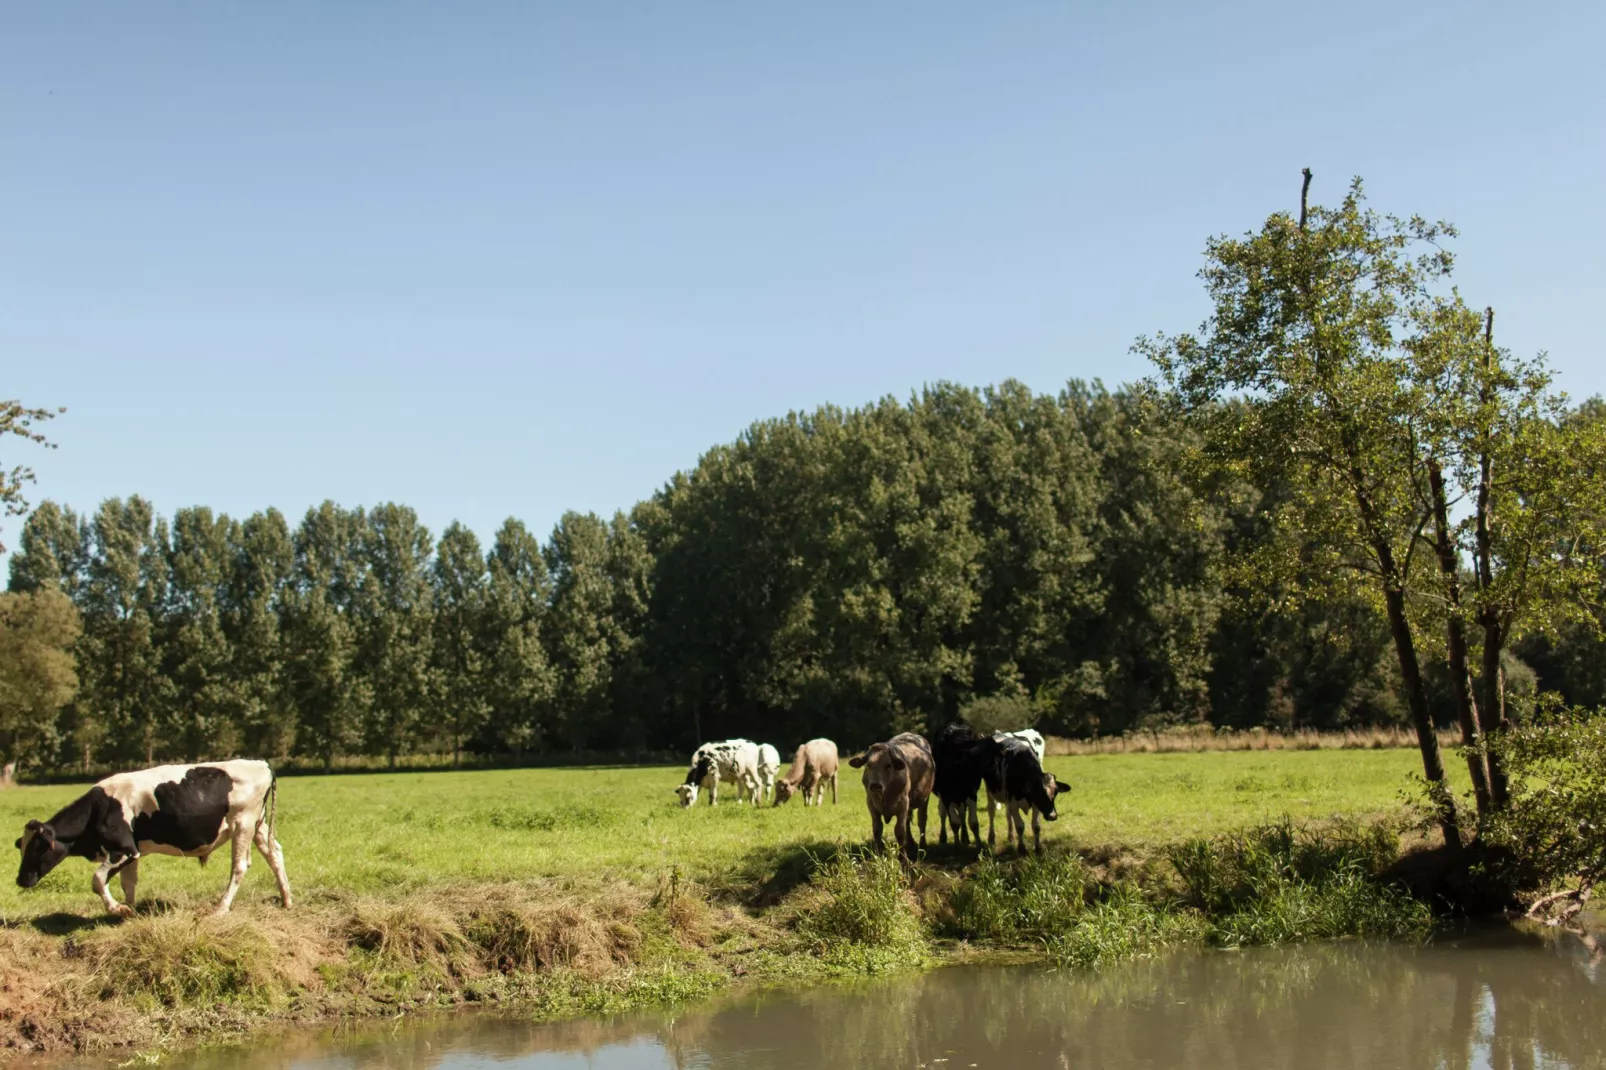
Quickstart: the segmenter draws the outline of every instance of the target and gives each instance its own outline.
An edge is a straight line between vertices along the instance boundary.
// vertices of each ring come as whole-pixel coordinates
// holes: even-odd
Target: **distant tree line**
[[[1555,394],[1542,361],[1520,362],[1492,344],[1492,322],[1434,283],[1449,276],[1448,227],[1371,214],[1356,184],[1339,208],[1274,214],[1258,234],[1211,241],[1202,274],[1216,310],[1201,332],[1140,342],[1161,373],[1156,381],[1115,390],[1077,381],[1050,397],[1011,381],[984,390],[937,383],[902,401],[761,420],[624,514],[565,514],[544,542],[510,518],[486,547],[459,523],[434,536],[405,505],[314,507],[294,526],[274,509],[236,520],[197,506],[162,518],[140,497],[106,501],[88,516],[46,500],[23,523],[0,613],[0,758],[49,767],[96,766],[246,753],[329,764],[338,758],[686,749],[700,740],[742,735],[790,746],[819,734],[853,747],[903,729],[937,729],[978,701],[1011,703],[1041,730],[1079,736],[1177,724],[1319,729],[1412,723],[1421,739],[1427,780],[1443,782],[1434,726],[1460,724],[1469,744],[1505,722],[1507,695],[1544,688],[1583,705],[1606,701],[1600,622],[1606,408]],[[1497,759],[1468,752],[1481,807],[1502,790]]]
[[[790,744],[823,733],[853,746],[898,730],[940,726],[976,697],[1014,696],[1042,729],[1081,736],[1177,723],[1334,729],[1406,720],[1386,621],[1358,594],[1287,601],[1240,589],[1230,561],[1276,541],[1277,494],[1231,476],[1191,479],[1189,431],[1162,394],[1073,383],[1055,397],[1008,383],[984,391],[939,384],[909,400],[759,422],[625,515],[565,514],[544,543],[510,518],[487,547],[458,523],[434,537],[405,505],[312,508],[293,528],[276,509],[237,520],[198,506],[161,518],[144,499],[109,500],[87,517],[47,500],[27,516],[10,566],[9,613],[29,612],[73,653],[78,689],[66,704],[39,701],[0,737],[0,751],[47,766],[103,765],[248,753],[328,763],[339,757],[682,748],[704,738],[744,735]],[[1586,702],[1600,691],[1602,646],[1593,631],[1577,625],[1527,646],[1545,684]],[[1440,678],[1434,681],[1435,719],[1452,724],[1456,713]],[[54,597],[71,603],[76,620],[43,605]]]

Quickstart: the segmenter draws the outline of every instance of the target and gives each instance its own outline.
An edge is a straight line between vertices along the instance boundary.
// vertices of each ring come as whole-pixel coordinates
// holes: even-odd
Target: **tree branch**
[[[1312,179],[1312,170],[1306,166],[1302,171],[1303,181],[1302,185],[1299,228],[1302,232],[1306,230],[1308,211],[1308,193]]]

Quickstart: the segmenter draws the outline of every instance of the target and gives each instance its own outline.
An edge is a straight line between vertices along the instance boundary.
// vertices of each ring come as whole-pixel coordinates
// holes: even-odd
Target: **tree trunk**
[[[1483,630],[1482,671],[1482,698],[1478,709],[1481,733],[1486,739],[1503,730],[1507,723],[1501,655],[1507,637],[1497,608],[1490,601],[1493,595],[1492,504],[1492,428],[1485,426],[1482,438],[1479,462],[1479,481],[1475,508],[1476,572],[1484,603],[1478,616]],[[1492,346],[1493,308],[1486,308],[1484,369],[1480,400],[1485,416],[1493,399],[1494,352]],[[1489,754],[1491,803],[1494,809],[1504,809],[1509,797],[1507,778],[1497,754]]]
[[[1480,815],[1490,812],[1491,797],[1488,766],[1481,750],[1477,705],[1474,699],[1461,597],[1457,557],[1451,539],[1443,474],[1437,458],[1429,461],[1429,480],[1433,503],[1435,530],[1435,549],[1448,603],[1447,636],[1451,683],[1477,807]]]
[[[1387,615],[1400,666],[1402,679],[1423,762],[1425,779],[1441,797],[1434,802],[1440,806],[1439,821],[1447,846],[1457,851],[1462,847],[1454,799],[1450,794],[1430,711],[1409,621],[1406,615],[1404,593],[1400,583],[1391,548],[1385,540],[1379,539],[1373,544],[1384,576]]]

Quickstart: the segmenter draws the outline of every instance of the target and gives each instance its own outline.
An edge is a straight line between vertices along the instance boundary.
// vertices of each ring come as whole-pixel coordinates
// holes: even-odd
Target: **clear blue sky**
[[[686,3],[10,4],[0,40],[0,396],[70,409],[51,426],[55,454],[0,443],[0,464],[31,457],[41,478],[33,493],[91,511],[106,496],[143,493],[163,511],[200,503],[237,515],[275,504],[295,519],[313,502],[407,502],[437,531],[455,517],[486,536],[511,513],[544,535],[565,508],[608,512],[636,501],[755,419],[828,403],[851,406],[942,379],[980,385],[1013,376],[1047,392],[1074,376],[1122,383],[1148,371],[1127,349],[1137,334],[1195,327],[1205,310],[1195,273],[1208,234],[1254,228],[1272,209],[1296,207],[1300,166],[1315,169],[1317,199],[1336,200],[1350,175],[1365,175],[1376,207],[1452,219],[1461,227],[1459,282],[1471,301],[1497,305],[1499,340],[1523,352],[1547,349],[1575,396],[1606,390],[1599,319],[1606,306],[1606,4],[964,4]]]

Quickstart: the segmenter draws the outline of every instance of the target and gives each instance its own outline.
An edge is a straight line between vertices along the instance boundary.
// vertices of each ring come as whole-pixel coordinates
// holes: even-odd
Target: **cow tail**
[[[259,815],[256,832],[260,832],[265,820],[269,836],[270,850],[274,839],[276,820],[277,779],[275,774],[270,773],[271,780],[263,810]]]

